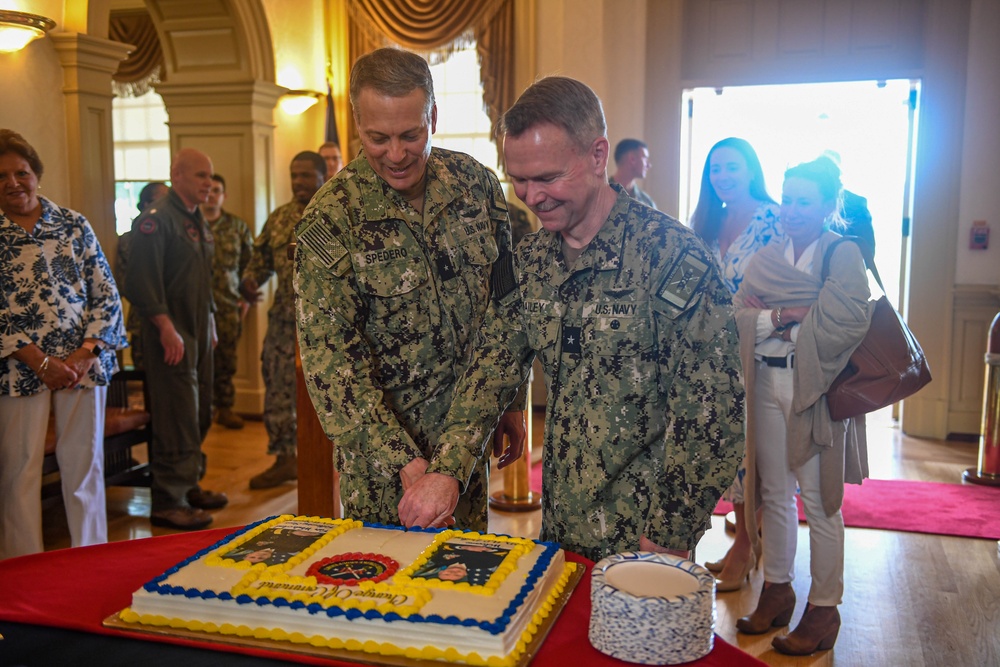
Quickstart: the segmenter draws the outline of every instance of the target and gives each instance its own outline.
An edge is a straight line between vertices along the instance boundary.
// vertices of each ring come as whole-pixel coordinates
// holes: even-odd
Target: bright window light
[[[137,205],[139,192],[149,181],[169,181],[170,156],[169,135],[166,110],[161,96],[153,91],[139,97],[115,97],[112,102],[114,147],[116,229],[119,235],[131,229],[131,222],[138,214]]]
[[[491,137],[491,122],[484,109],[482,86],[480,82],[480,70],[475,43],[453,53],[445,62],[431,65],[435,96],[438,110],[437,130],[431,142],[436,146],[469,154],[483,164],[499,173],[497,148]]]
[[[903,240],[901,231],[905,190],[911,80],[891,80],[883,82],[869,81],[692,89],[685,92],[681,142],[681,182],[679,218],[686,223],[697,205],[703,166],[712,144],[732,135],[749,140],[761,160],[768,192],[776,201],[780,201],[784,169],[815,158],[827,150],[837,151],[841,158],[842,178],[845,188],[867,198],[876,235],[877,264],[891,300],[897,302]]]

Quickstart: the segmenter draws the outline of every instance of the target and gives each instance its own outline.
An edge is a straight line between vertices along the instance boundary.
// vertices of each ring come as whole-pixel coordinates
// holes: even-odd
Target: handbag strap
[[[858,237],[852,236],[844,236],[833,241],[828,247],[823,259],[821,274],[821,280],[825,282],[829,274],[829,264],[832,255],[837,246],[846,241],[854,242],[859,248],[864,256],[865,252],[861,241]],[[879,287],[882,291],[884,295],[888,296],[880,277],[874,262],[874,257],[870,258],[865,257],[866,268],[871,271]]]

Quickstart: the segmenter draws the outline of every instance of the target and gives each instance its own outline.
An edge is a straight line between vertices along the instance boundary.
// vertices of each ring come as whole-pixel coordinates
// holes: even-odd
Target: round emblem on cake
[[[312,564],[307,571],[307,576],[314,576],[318,583],[333,585],[356,585],[364,581],[379,582],[384,580],[393,575],[399,568],[398,562],[385,556],[371,553],[347,553],[323,559]]]

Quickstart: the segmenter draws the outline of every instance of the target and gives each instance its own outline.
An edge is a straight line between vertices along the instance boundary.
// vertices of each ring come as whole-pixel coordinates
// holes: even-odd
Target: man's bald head
[[[170,171],[172,188],[182,200],[187,208],[192,211],[200,204],[207,201],[212,185],[213,166],[209,156],[193,148],[183,148],[175,154]]]

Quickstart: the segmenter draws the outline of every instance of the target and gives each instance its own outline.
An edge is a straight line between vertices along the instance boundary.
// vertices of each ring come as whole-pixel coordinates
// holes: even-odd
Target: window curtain
[[[137,48],[121,63],[112,78],[112,88],[117,97],[138,97],[152,90],[155,85],[166,78],[163,55],[158,36],[150,16],[145,10],[134,11],[115,11],[111,13],[109,24],[109,39],[133,45]]]
[[[477,44],[485,109],[495,129],[502,113],[515,102],[514,75],[514,0],[353,0],[348,3],[349,25],[350,63],[374,49],[395,44],[414,51],[436,53],[443,58],[471,32]],[[354,155],[360,147],[352,116],[350,120],[351,151]]]

